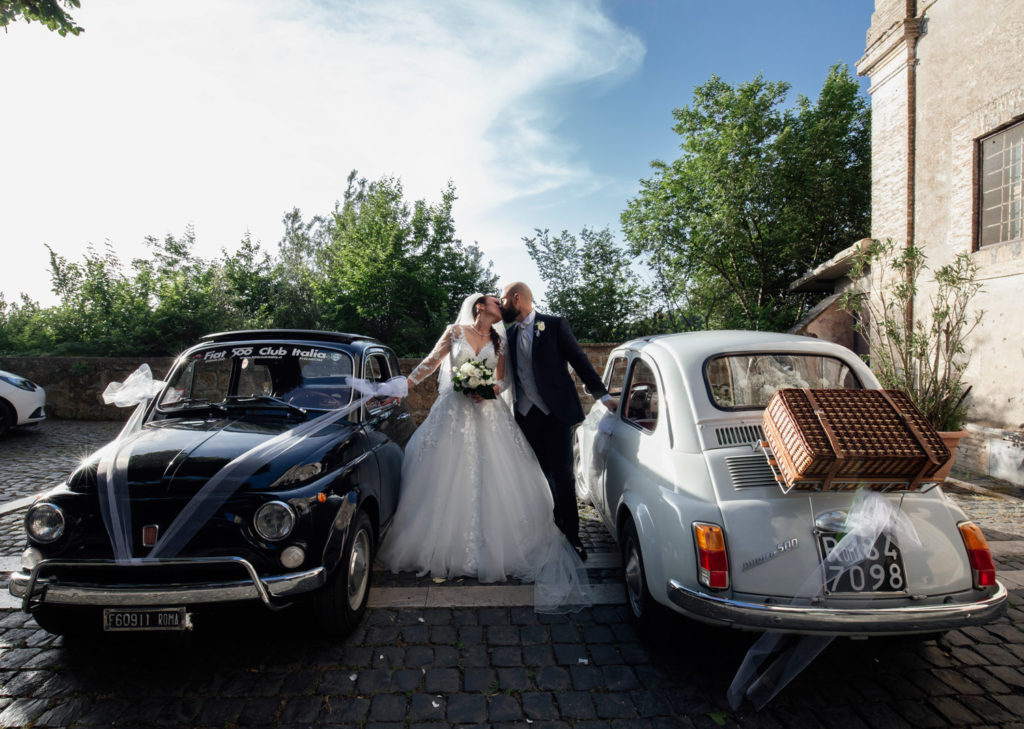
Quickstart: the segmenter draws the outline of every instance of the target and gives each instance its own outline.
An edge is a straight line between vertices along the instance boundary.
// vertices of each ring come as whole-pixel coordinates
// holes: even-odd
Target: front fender
[[[334,517],[331,522],[328,534],[324,544],[322,563],[329,573],[337,566],[351,526],[356,513],[361,509],[370,513],[376,533],[377,529],[376,512],[372,498],[366,499],[360,504],[360,491],[356,487],[344,494],[330,497],[327,505],[334,509]]]

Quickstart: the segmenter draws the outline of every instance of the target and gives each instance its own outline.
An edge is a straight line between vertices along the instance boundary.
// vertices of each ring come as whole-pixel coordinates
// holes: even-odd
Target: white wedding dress
[[[378,557],[394,572],[407,571],[444,578],[469,575],[483,582],[498,582],[513,578],[534,583],[535,610],[542,612],[563,612],[588,606],[585,566],[553,522],[553,501],[547,482],[533,452],[516,423],[508,402],[501,398],[476,403],[467,395],[453,389],[449,372],[470,360],[483,361],[496,372],[504,369],[504,337],[497,349],[491,340],[477,353],[463,335],[461,326],[450,326],[429,356],[410,376],[414,385],[442,366],[438,396],[428,416],[406,444],[399,507]]]

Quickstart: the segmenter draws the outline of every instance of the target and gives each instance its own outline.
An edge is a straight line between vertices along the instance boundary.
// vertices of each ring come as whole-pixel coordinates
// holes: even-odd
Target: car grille
[[[733,456],[725,458],[731,481],[734,488],[775,487],[777,483],[764,455],[759,454],[755,455]]]
[[[748,444],[754,444],[765,439],[764,432],[760,425],[745,425],[743,426],[733,426],[716,428],[715,432],[719,446],[728,446]]]

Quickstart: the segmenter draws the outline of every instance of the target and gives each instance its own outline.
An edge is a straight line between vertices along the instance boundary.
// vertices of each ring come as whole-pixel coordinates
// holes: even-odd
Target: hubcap
[[[370,573],[370,541],[368,533],[364,529],[360,529],[355,536],[348,568],[347,592],[349,606],[352,611],[358,610],[362,603],[367,591]]]
[[[573,457],[573,467],[577,494],[582,501],[589,502],[590,498],[590,487],[585,475],[582,470],[582,461],[579,449],[579,445],[575,443]]]
[[[627,553],[624,568],[625,583],[630,607],[634,615],[638,617],[643,614],[643,579],[639,553],[633,541],[629,540],[627,544]]]

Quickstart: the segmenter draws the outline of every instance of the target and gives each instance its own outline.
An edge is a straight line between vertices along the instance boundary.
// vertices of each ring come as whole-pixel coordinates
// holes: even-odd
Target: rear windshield
[[[196,401],[223,403],[232,398],[273,397],[299,407],[317,409],[334,409],[350,403],[352,394],[346,378],[353,374],[353,359],[347,352],[316,346],[273,342],[265,344],[218,345],[195,352],[172,373],[159,404],[161,410],[165,412]]]
[[[848,365],[838,358],[819,355],[768,353],[744,353],[718,356],[709,359],[705,366],[705,381],[714,406],[725,409],[749,409],[764,408],[777,390],[784,388],[824,388],[861,389],[862,385]]]

